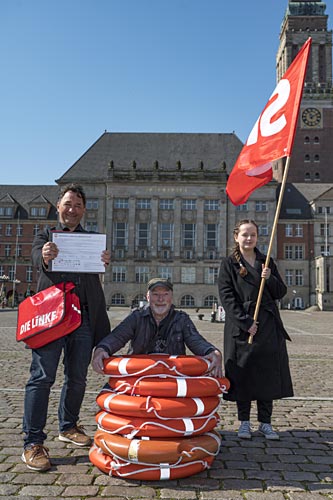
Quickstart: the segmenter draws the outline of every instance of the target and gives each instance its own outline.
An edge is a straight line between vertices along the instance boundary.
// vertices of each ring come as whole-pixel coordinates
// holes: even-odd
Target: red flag
[[[228,179],[226,190],[229,197],[234,205],[239,205],[246,202],[248,198],[253,191],[269,182],[272,178],[272,162],[282,157],[291,155],[295,132],[299,111],[307,65],[312,39],[309,38],[299,52],[276,87],[264,109],[254,126],[238,158]]]

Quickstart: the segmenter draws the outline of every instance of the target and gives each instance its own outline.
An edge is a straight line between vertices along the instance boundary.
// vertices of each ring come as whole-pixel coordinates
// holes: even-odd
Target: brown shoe
[[[72,428],[59,434],[59,440],[64,442],[68,442],[76,444],[78,446],[90,446],[92,442],[91,438],[85,434],[84,429],[84,427],[80,425],[77,425]]]
[[[27,467],[33,470],[38,471],[46,471],[51,468],[51,464],[49,459],[48,448],[47,448],[40,444],[32,444],[24,450],[21,457],[23,462],[26,463]]]

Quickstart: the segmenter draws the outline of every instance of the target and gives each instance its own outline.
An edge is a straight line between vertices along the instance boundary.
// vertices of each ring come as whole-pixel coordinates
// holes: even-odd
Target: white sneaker
[[[238,431],[238,437],[242,439],[251,439],[252,435],[251,432],[251,428],[250,421],[241,421],[241,424]]]
[[[275,432],[272,428],[271,424],[267,423],[260,423],[258,429],[258,431],[264,435],[266,439],[271,440],[279,440],[280,438],[277,432]]]

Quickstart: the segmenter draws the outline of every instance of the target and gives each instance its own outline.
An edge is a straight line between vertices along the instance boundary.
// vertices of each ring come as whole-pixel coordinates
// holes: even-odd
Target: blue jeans
[[[23,429],[25,434],[24,445],[26,447],[31,444],[42,444],[47,436],[43,430],[46,424],[50,391],[55,381],[58,365],[63,350],[64,352],[63,364],[64,368],[64,380],[58,408],[59,430],[63,432],[75,426],[79,418],[80,409],[85,393],[87,372],[91,357],[93,346],[93,335],[89,323],[89,318],[86,311],[82,311],[82,324],[75,332],[38,349],[32,349],[32,361],[30,369],[30,378],[26,386],[24,406]]]

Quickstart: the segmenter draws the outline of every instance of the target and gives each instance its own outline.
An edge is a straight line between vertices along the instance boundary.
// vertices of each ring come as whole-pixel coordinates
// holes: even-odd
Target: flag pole
[[[269,266],[270,257],[277,226],[278,221],[281,209],[286,184],[290,161],[290,155],[287,158],[283,176],[280,191],[277,205],[274,220],[268,249],[265,263],[265,267]],[[261,281],[257,300],[254,315],[254,321],[257,322],[261,302],[265,284],[265,278],[261,278]],[[253,335],[250,334],[248,340],[248,344],[252,344],[253,340]]]

